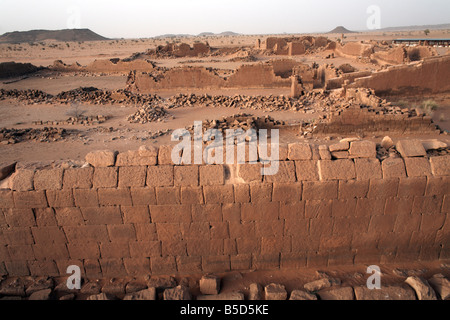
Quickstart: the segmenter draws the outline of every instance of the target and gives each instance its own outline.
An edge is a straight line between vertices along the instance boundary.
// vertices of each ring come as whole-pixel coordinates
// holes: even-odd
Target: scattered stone
[[[163,296],[164,300],[191,300],[191,295],[188,288],[184,286],[179,285],[174,288],[169,288],[164,290],[164,292]]]
[[[381,147],[386,148],[384,149],[388,150],[392,147],[394,146],[394,142],[393,141],[389,136],[385,136],[381,142]]]
[[[127,294],[137,292],[148,288],[146,284],[139,281],[130,281],[130,282],[126,284],[125,291]]]
[[[428,283],[425,279],[419,277],[413,276],[406,278],[405,282],[411,286],[415,291],[419,300],[437,300],[436,295],[433,289]]]
[[[9,296],[20,296],[24,297],[26,295],[25,290],[25,286],[23,280],[19,278],[13,278],[5,280],[1,283],[0,288],[0,295]]]
[[[125,295],[124,299],[122,300],[156,300],[156,290],[153,286],[152,288],[150,288],[131,293]]]
[[[349,149],[350,145],[348,141],[342,141],[336,144],[333,144],[329,146],[329,150],[330,152],[341,151],[347,151]]]
[[[317,300],[317,296],[314,294],[312,294],[302,290],[293,290],[291,293],[289,300]]]
[[[415,294],[412,288],[406,285],[399,286],[401,285],[382,286],[381,289],[369,289],[364,285],[362,286],[354,287],[354,291],[356,300],[416,300]]]
[[[122,280],[111,279],[110,281],[103,286],[101,292],[105,293],[105,294],[117,296],[125,293],[125,289],[126,283]]]
[[[162,277],[152,277],[148,280],[147,285],[150,289],[150,287],[154,287],[157,289],[163,289],[172,288],[177,286],[177,284],[176,280],[172,277],[166,277],[160,276]]]
[[[319,156],[321,160],[331,160],[332,158],[331,154],[329,150],[328,146],[324,145],[320,145],[318,148],[319,152]]]
[[[322,301],[323,300],[353,300],[354,298],[354,292],[352,287],[343,287],[339,288],[332,288],[317,292]]]
[[[422,141],[422,144],[426,151],[433,150],[444,149],[448,147],[447,143],[440,141],[436,139],[431,139],[433,140],[426,140]]]
[[[75,294],[70,293],[72,294],[67,294],[60,297],[59,300],[64,301],[70,301],[75,299]]]
[[[92,295],[96,295],[100,293],[102,288],[99,282],[95,281],[91,281],[86,283],[81,287],[80,292],[81,294]]]
[[[436,274],[428,280],[428,282],[435,291],[440,297],[442,300],[446,300],[450,298],[450,281],[443,276],[445,275],[440,274]]]
[[[99,293],[101,294],[93,295],[90,296],[86,299],[89,300],[113,300],[112,298],[105,293]]]
[[[51,295],[52,291],[51,289],[43,289],[45,290],[36,291],[31,294],[28,299],[29,300],[49,300]]]
[[[261,285],[257,283],[251,283],[249,289],[249,300],[262,300],[263,296],[262,297],[263,289]]]
[[[352,158],[375,158],[377,154],[376,148],[376,144],[371,141],[365,140],[363,141],[357,141],[351,142],[349,150],[349,156]]]
[[[17,163],[15,162],[11,163],[0,163],[0,180],[2,180],[9,176],[15,170],[16,166]]]
[[[286,300],[287,298],[287,293],[284,285],[272,283],[266,286],[265,287],[265,300]]]
[[[200,292],[204,295],[216,295],[219,293],[220,289],[220,284],[221,280],[220,277],[213,275],[205,275],[199,280]]]
[[[223,293],[216,295],[201,295],[197,296],[196,300],[231,300],[244,300],[244,294],[240,292],[233,292],[229,293]]]
[[[106,151],[94,151],[96,152],[91,152],[87,154],[85,158],[86,162],[93,166],[94,167],[107,167],[114,166],[117,153],[118,152]]]
[[[52,289],[54,285],[54,282],[52,278],[47,277],[43,277],[36,279],[28,288],[27,286],[26,293],[27,296],[32,294],[35,292],[40,291],[46,289]]]
[[[403,158],[408,157],[419,157],[426,156],[426,151],[422,144],[419,140],[402,140],[398,142],[397,141],[396,147],[397,151],[401,154]]]
[[[325,288],[331,287],[332,285],[331,281],[327,278],[323,278],[323,279],[316,280],[305,284],[304,287],[307,291],[312,292],[316,292]]]

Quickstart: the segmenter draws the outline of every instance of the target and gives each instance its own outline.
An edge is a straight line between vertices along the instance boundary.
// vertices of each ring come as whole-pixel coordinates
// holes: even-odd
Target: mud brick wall
[[[367,141],[347,143],[347,157],[331,161],[330,148],[305,144],[280,145],[279,172],[273,176],[260,176],[260,164],[224,165],[171,165],[170,147],[148,148],[116,154],[106,151],[89,154],[86,159],[90,165],[72,168],[62,167],[20,168],[10,178],[10,189],[0,189],[0,274],[19,275],[65,275],[67,266],[75,264],[80,266],[84,277],[90,278],[153,274],[192,274],[233,270],[295,268],[426,260],[450,259],[450,156],[427,157],[422,146],[410,140],[396,146],[404,158],[389,158],[381,162],[376,157],[375,144]]]

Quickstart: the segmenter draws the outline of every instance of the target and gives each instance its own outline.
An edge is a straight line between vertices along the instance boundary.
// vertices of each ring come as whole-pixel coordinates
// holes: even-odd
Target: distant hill
[[[409,26],[391,27],[383,28],[379,30],[386,31],[418,31],[428,29],[433,30],[450,29],[450,24],[438,24],[436,25],[421,25]]]
[[[102,36],[101,36],[94,32],[89,29],[66,29],[62,30],[40,30],[22,31],[9,32],[4,34],[0,36],[0,43],[18,43],[35,42],[47,40],[65,41],[63,42],[72,41],[90,41],[109,40]]]
[[[227,32],[217,33],[218,34],[211,32],[203,32],[197,35],[183,34],[168,34],[160,35],[153,38],[155,38],[159,39],[166,38],[176,38],[195,37],[201,37],[220,36],[236,36],[241,34],[229,31],[225,31]]]
[[[339,26],[334,29],[331,31],[327,33],[332,34],[341,34],[356,33],[353,31],[351,31],[342,26]]]

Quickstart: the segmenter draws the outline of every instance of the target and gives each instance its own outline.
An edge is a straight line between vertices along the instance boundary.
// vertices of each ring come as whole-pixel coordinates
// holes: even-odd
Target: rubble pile
[[[156,121],[161,121],[167,118],[175,118],[166,111],[164,107],[161,107],[149,105],[140,108],[133,114],[127,117],[127,121],[131,123],[138,123],[143,124]]]
[[[102,115],[98,115],[96,116],[84,116],[70,117],[66,120],[58,121],[33,121],[32,124],[35,125],[83,125],[87,126],[91,125],[95,125],[103,123],[110,117]]]
[[[29,128],[25,129],[14,129],[0,128],[0,144],[13,144],[24,141],[29,140],[40,142],[54,142],[63,140],[69,133],[65,129],[49,127],[45,127],[41,129],[33,129]]]
[[[10,90],[0,89],[0,101],[8,99],[15,99],[21,102],[24,102],[28,104],[42,103],[51,102],[53,96],[42,91],[38,90],[31,89],[27,90],[20,90],[14,89]]]

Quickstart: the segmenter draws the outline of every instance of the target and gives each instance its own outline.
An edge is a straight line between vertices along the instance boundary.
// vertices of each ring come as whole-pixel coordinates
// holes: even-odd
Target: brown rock
[[[422,144],[419,140],[402,140],[398,142],[396,146],[398,153],[399,151],[403,158],[407,157],[419,157],[426,156],[426,151]]]
[[[265,287],[265,299],[268,300],[286,300],[287,298],[287,293],[284,285],[272,283],[266,286]]]
[[[381,142],[381,146],[387,150],[394,146],[394,142],[393,141],[389,136],[385,136],[382,140]]]
[[[332,285],[331,281],[327,278],[322,278],[324,279],[321,279],[307,283],[304,286],[305,289],[310,292],[315,292],[321,290],[325,288],[331,287]]]
[[[124,299],[122,300],[156,300],[156,289],[153,287],[131,293],[125,295]]]
[[[372,290],[367,288],[367,286],[359,286],[354,288],[356,300],[416,300],[415,292],[410,287],[405,285],[401,286],[397,285],[391,286],[382,286],[381,289],[374,289]]]
[[[100,300],[98,301],[105,300],[114,300],[111,297],[104,293],[99,293],[101,294],[93,295],[90,296],[86,299],[89,300]]]
[[[317,296],[314,294],[312,294],[302,290],[293,290],[291,293],[289,300],[317,300]]]
[[[180,285],[174,288],[165,289],[163,295],[164,300],[191,300],[191,295],[188,288],[184,286]]]
[[[198,300],[244,300],[244,294],[239,292],[233,292],[229,293],[224,293],[216,295],[200,295],[195,298]]]
[[[249,289],[249,300],[262,300],[262,294],[263,290],[261,285],[257,283],[251,283]]]
[[[220,289],[220,277],[213,275],[205,275],[199,280],[200,292],[204,295],[216,295],[219,293]]]
[[[446,176],[450,175],[450,155],[444,155],[446,156],[442,156],[432,157],[430,158],[431,170],[433,174],[433,175],[440,176]]]
[[[436,274],[428,280],[428,282],[435,291],[435,292],[439,294],[439,295],[442,300],[446,300],[450,298],[450,281],[447,279],[441,274]]]
[[[288,144],[288,156],[289,160],[311,160],[312,158],[312,153],[310,145],[305,143],[290,143],[292,144]]]
[[[340,288],[330,288],[329,290],[325,290],[318,292],[319,297],[320,296],[321,300],[352,300],[354,299],[354,295],[353,288],[351,287],[342,287]]]
[[[437,300],[435,292],[425,279],[415,276],[410,276],[404,281],[408,284],[414,289],[416,293],[419,300]]]
[[[114,166],[115,164],[116,157],[117,153],[116,152],[104,150],[105,151],[96,151],[88,153],[85,158],[86,162],[87,162],[94,167],[107,167]]]
[[[52,290],[50,289],[46,289],[38,291],[32,293],[28,299],[29,300],[49,300]]]
[[[341,151],[345,151],[349,150],[350,146],[349,142],[347,141],[343,141],[338,143],[330,145],[329,147],[329,151],[332,152]]]
[[[370,141],[355,141],[350,143],[349,156],[352,158],[376,158],[376,145],[374,142]]]
[[[2,180],[9,176],[12,172],[14,172],[16,166],[16,162],[12,162],[14,163],[0,163],[0,180]]]

